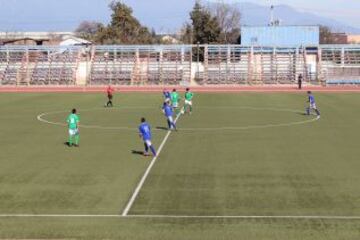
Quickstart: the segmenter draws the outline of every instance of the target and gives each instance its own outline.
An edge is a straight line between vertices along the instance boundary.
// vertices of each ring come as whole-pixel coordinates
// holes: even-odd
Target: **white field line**
[[[181,131],[213,131],[236,130],[243,130],[260,129],[280,127],[286,127],[305,124],[317,121],[320,118],[316,117],[309,120],[301,121],[297,122],[283,123],[273,123],[275,124],[270,123],[262,125],[258,125],[238,126],[240,127],[234,126],[224,126],[209,128],[181,128]],[[197,107],[205,109],[207,108],[216,109],[244,109],[264,111],[275,111],[284,112],[303,113],[299,110],[276,108],[262,108],[242,106],[236,107],[229,106],[213,107],[208,107]],[[86,125],[82,124],[81,127],[87,129],[115,130],[132,130],[130,131],[136,130],[136,128],[126,127],[111,127],[92,125]],[[44,123],[61,126],[66,126],[66,124],[57,122],[53,122],[45,119],[43,117],[51,114],[66,113],[69,111],[57,111],[53,112],[42,113],[37,116],[37,120]],[[82,110],[82,112],[86,112],[96,110],[100,110],[104,108],[95,108],[91,109]],[[137,107],[122,107],[125,109],[137,109]],[[142,107],[138,108],[142,110]],[[143,107],[144,109],[149,107]]]
[[[0,218],[112,218],[135,219],[149,219],[153,218],[164,219],[264,219],[277,219],[300,220],[302,219],[307,220],[360,220],[360,216],[342,216],[320,215],[223,215],[225,216],[217,215],[155,215],[127,215],[101,214],[0,214]]]
[[[120,215],[102,214],[0,214],[0,218],[117,218],[121,217]]]
[[[318,219],[341,220],[360,220],[360,216],[342,216],[320,215],[284,215],[230,215],[223,215],[225,216],[217,215],[163,215],[129,215],[126,217],[135,218],[156,218],[179,219]]]
[[[170,135],[172,131],[170,130],[169,130],[163,140],[159,148],[158,149],[157,156],[154,157],[149,165],[141,179],[131,197],[126,206],[122,212],[121,216],[127,216],[129,212],[145,181],[155,163]],[[176,123],[181,115],[182,114],[178,114],[175,120],[175,124]]]

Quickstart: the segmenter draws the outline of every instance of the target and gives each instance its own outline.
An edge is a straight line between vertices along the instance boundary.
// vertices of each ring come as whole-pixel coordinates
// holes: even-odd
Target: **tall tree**
[[[125,43],[129,44],[144,43],[152,43],[152,35],[148,28],[141,25],[139,21],[133,16],[133,10],[125,4],[121,2],[117,1],[113,1],[110,5],[110,9],[112,10],[111,21],[108,27],[109,28],[109,32],[115,44],[116,43]]]
[[[192,11],[190,14],[190,17],[192,21],[192,35],[193,43],[207,44],[214,43],[219,43],[220,39],[221,30],[217,18],[212,16],[210,12],[207,8],[203,7],[199,1],[196,2]]]
[[[191,24],[187,23],[185,23],[181,30],[180,35],[180,39],[183,43],[188,44],[193,44],[193,29]]]
[[[239,10],[235,4],[229,4],[222,2],[220,3],[215,3],[210,5],[209,9],[212,14],[217,20],[221,30],[221,34],[220,39],[221,43],[230,44],[234,44],[239,43],[240,30],[240,26],[241,14]]]
[[[93,21],[84,21],[82,22],[81,22],[77,29],[75,31],[79,37],[92,41],[94,41],[95,36],[100,29],[104,27],[105,26],[101,23]]]
[[[78,27],[78,31],[83,33],[86,36],[90,35],[95,43],[106,44],[150,44],[154,42],[155,37],[155,33],[150,31],[147,27],[143,26],[133,15],[133,10],[128,6],[120,1],[114,0],[109,5],[112,12],[111,17],[111,22],[106,26],[100,24],[96,24],[91,22],[87,22],[82,24]]]
[[[329,27],[325,26],[320,26],[320,44],[332,44],[336,43],[334,35]]]

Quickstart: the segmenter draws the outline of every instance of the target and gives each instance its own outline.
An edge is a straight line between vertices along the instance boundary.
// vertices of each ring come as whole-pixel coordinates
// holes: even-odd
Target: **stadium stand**
[[[296,84],[298,75],[302,73],[304,84],[319,85],[334,84],[343,85],[354,84],[358,85],[360,78],[360,45],[323,45],[315,47],[255,47],[236,45],[138,45],[121,46],[115,45],[113,46],[93,46],[89,48],[81,46],[60,46],[56,47],[36,46],[0,46],[0,77],[1,85],[73,85],[77,84],[96,85],[221,85],[285,85]]]
[[[80,60],[80,52],[78,48],[64,50],[64,49],[57,47],[25,47],[15,46],[13,47],[7,47],[4,49],[0,49],[0,79],[2,85],[70,85],[76,83],[76,72],[78,64]]]
[[[110,84],[121,85],[177,85],[182,81],[190,79],[190,54],[189,47],[177,46],[170,47],[162,46],[97,46],[93,48],[92,55],[90,80],[87,84],[96,85]],[[184,68],[189,74],[184,74]]]

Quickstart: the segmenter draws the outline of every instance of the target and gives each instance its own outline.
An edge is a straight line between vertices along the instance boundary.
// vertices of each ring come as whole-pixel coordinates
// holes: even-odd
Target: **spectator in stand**
[[[298,89],[301,90],[302,88],[302,84],[303,78],[302,74],[299,74],[298,79]]]

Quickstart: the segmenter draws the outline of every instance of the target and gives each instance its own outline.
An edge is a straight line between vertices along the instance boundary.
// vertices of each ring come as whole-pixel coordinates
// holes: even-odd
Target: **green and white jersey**
[[[179,101],[179,94],[176,92],[172,92],[171,95],[171,102],[174,103],[178,103]]]
[[[185,95],[185,100],[190,101],[192,101],[194,94],[191,92],[186,92]]]
[[[79,115],[74,114],[70,114],[67,118],[68,128],[71,129],[76,129],[78,128],[78,124],[80,120],[78,116]]]

